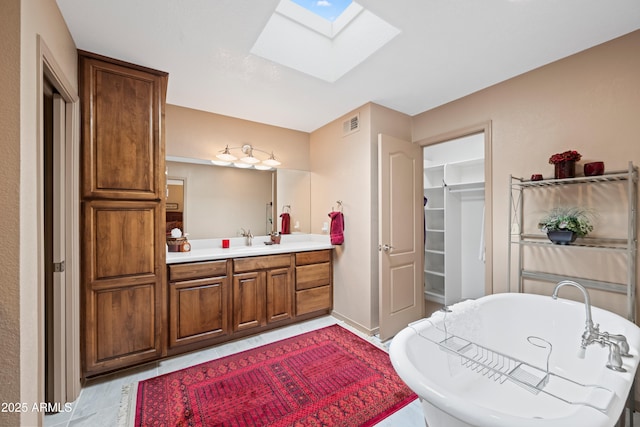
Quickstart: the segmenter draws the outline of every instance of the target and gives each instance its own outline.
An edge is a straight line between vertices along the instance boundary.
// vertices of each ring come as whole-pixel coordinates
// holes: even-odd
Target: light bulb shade
[[[215,160],[211,160],[211,163],[218,166],[227,166],[231,165],[231,162],[229,161]]]
[[[263,164],[258,164],[254,165],[254,168],[258,170],[272,170],[272,167],[264,164],[264,161]]]
[[[241,168],[250,168],[252,165],[248,163],[236,162],[235,162],[232,164],[236,167]]]
[[[272,155],[270,157],[262,162],[264,164],[273,167],[279,166],[282,163],[275,159],[275,158],[272,153]]]
[[[224,150],[219,154],[216,157],[221,160],[228,162],[232,162],[238,159],[238,158],[230,153],[229,148],[227,145]]]
[[[254,158],[252,154],[249,154],[249,155],[240,159],[240,161],[245,163],[253,165],[254,164],[260,163],[260,160],[255,157]]]

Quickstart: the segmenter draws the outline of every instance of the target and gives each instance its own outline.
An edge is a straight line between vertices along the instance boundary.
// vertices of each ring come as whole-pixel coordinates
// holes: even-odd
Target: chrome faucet
[[[621,357],[632,357],[629,353],[629,346],[626,338],[622,335],[611,334],[599,331],[599,325],[593,323],[592,319],[590,298],[588,292],[583,286],[576,282],[568,280],[565,280],[558,283],[553,292],[552,297],[555,301],[558,297],[558,291],[564,286],[572,286],[577,288],[583,293],[586,314],[585,323],[585,330],[582,336],[580,358],[584,357],[584,353],[588,345],[595,343],[599,343],[602,347],[609,346],[609,358],[606,366],[610,369],[621,372],[627,372],[622,366],[622,361]]]
[[[243,227],[242,229],[241,227],[242,233],[242,237],[245,237],[245,242],[247,246],[252,246],[252,241],[253,237],[254,237],[249,228],[246,232]]]

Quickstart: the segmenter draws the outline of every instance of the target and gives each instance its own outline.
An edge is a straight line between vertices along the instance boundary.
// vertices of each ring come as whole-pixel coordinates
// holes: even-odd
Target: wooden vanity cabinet
[[[231,261],[224,260],[168,265],[169,311],[168,315],[169,323],[169,349],[186,347],[193,349],[205,346],[216,342],[228,336],[231,332],[230,288],[231,266]]]
[[[256,328],[263,327],[294,318],[293,301],[293,255],[289,254],[282,255],[263,256],[233,259],[233,332],[239,332]]]
[[[333,296],[332,291],[332,276],[331,250],[323,250],[319,251],[301,252],[295,254],[295,271],[296,279],[295,294],[296,316],[300,316],[315,312],[323,311],[329,314],[332,309]]]
[[[81,353],[83,378],[160,358],[165,350],[165,269],[164,130],[163,123],[168,74],[86,52],[79,51],[78,60],[79,89],[81,101],[81,171],[80,175],[81,193]]]

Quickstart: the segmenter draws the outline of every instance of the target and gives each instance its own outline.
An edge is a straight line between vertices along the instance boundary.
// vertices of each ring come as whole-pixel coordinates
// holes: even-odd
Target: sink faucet
[[[595,343],[599,343],[602,347],[609,346],[609,355],[607,368],[621,372],[627,372],[622,366],[622,361],[621,357],[632,357],[629,353],[629,346],[625,336],[623,335],[610,334],[607,332],[600,333],[598,324],[594,325],[592,319],[590,298],[586,289],[578,283],[570,280],[565,280],[558,283],[553,291],[552,298],[556,301],[560,289],[564,286],[571,286],[575,287],[581,291],[583,295],[586,314],[585,323],[585,330],[582,335],[581,350],[578,357],[584,357],[584,353],[588,345]]]
[[[241,228],[242,232],[242,237],[245,237],[246,239],[246,245],[248,246],[252,246],[252,242],[253,236],[249,228],[246,232],[244,229],[245,228]]]

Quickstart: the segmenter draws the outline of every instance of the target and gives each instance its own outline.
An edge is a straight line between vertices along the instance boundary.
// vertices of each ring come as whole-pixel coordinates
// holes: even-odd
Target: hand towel
[[[327,215],[331,218],[330,232],[330,236],[331,244],[336,245],[341,245],[344,241],[344,233],[343,235],[344,227],[344,218],[342,213],[333,211]]]
[[[281,234],[290,234],[290,214],[288,213],[283,213],[279,216],[282,218],[281,223]]]

